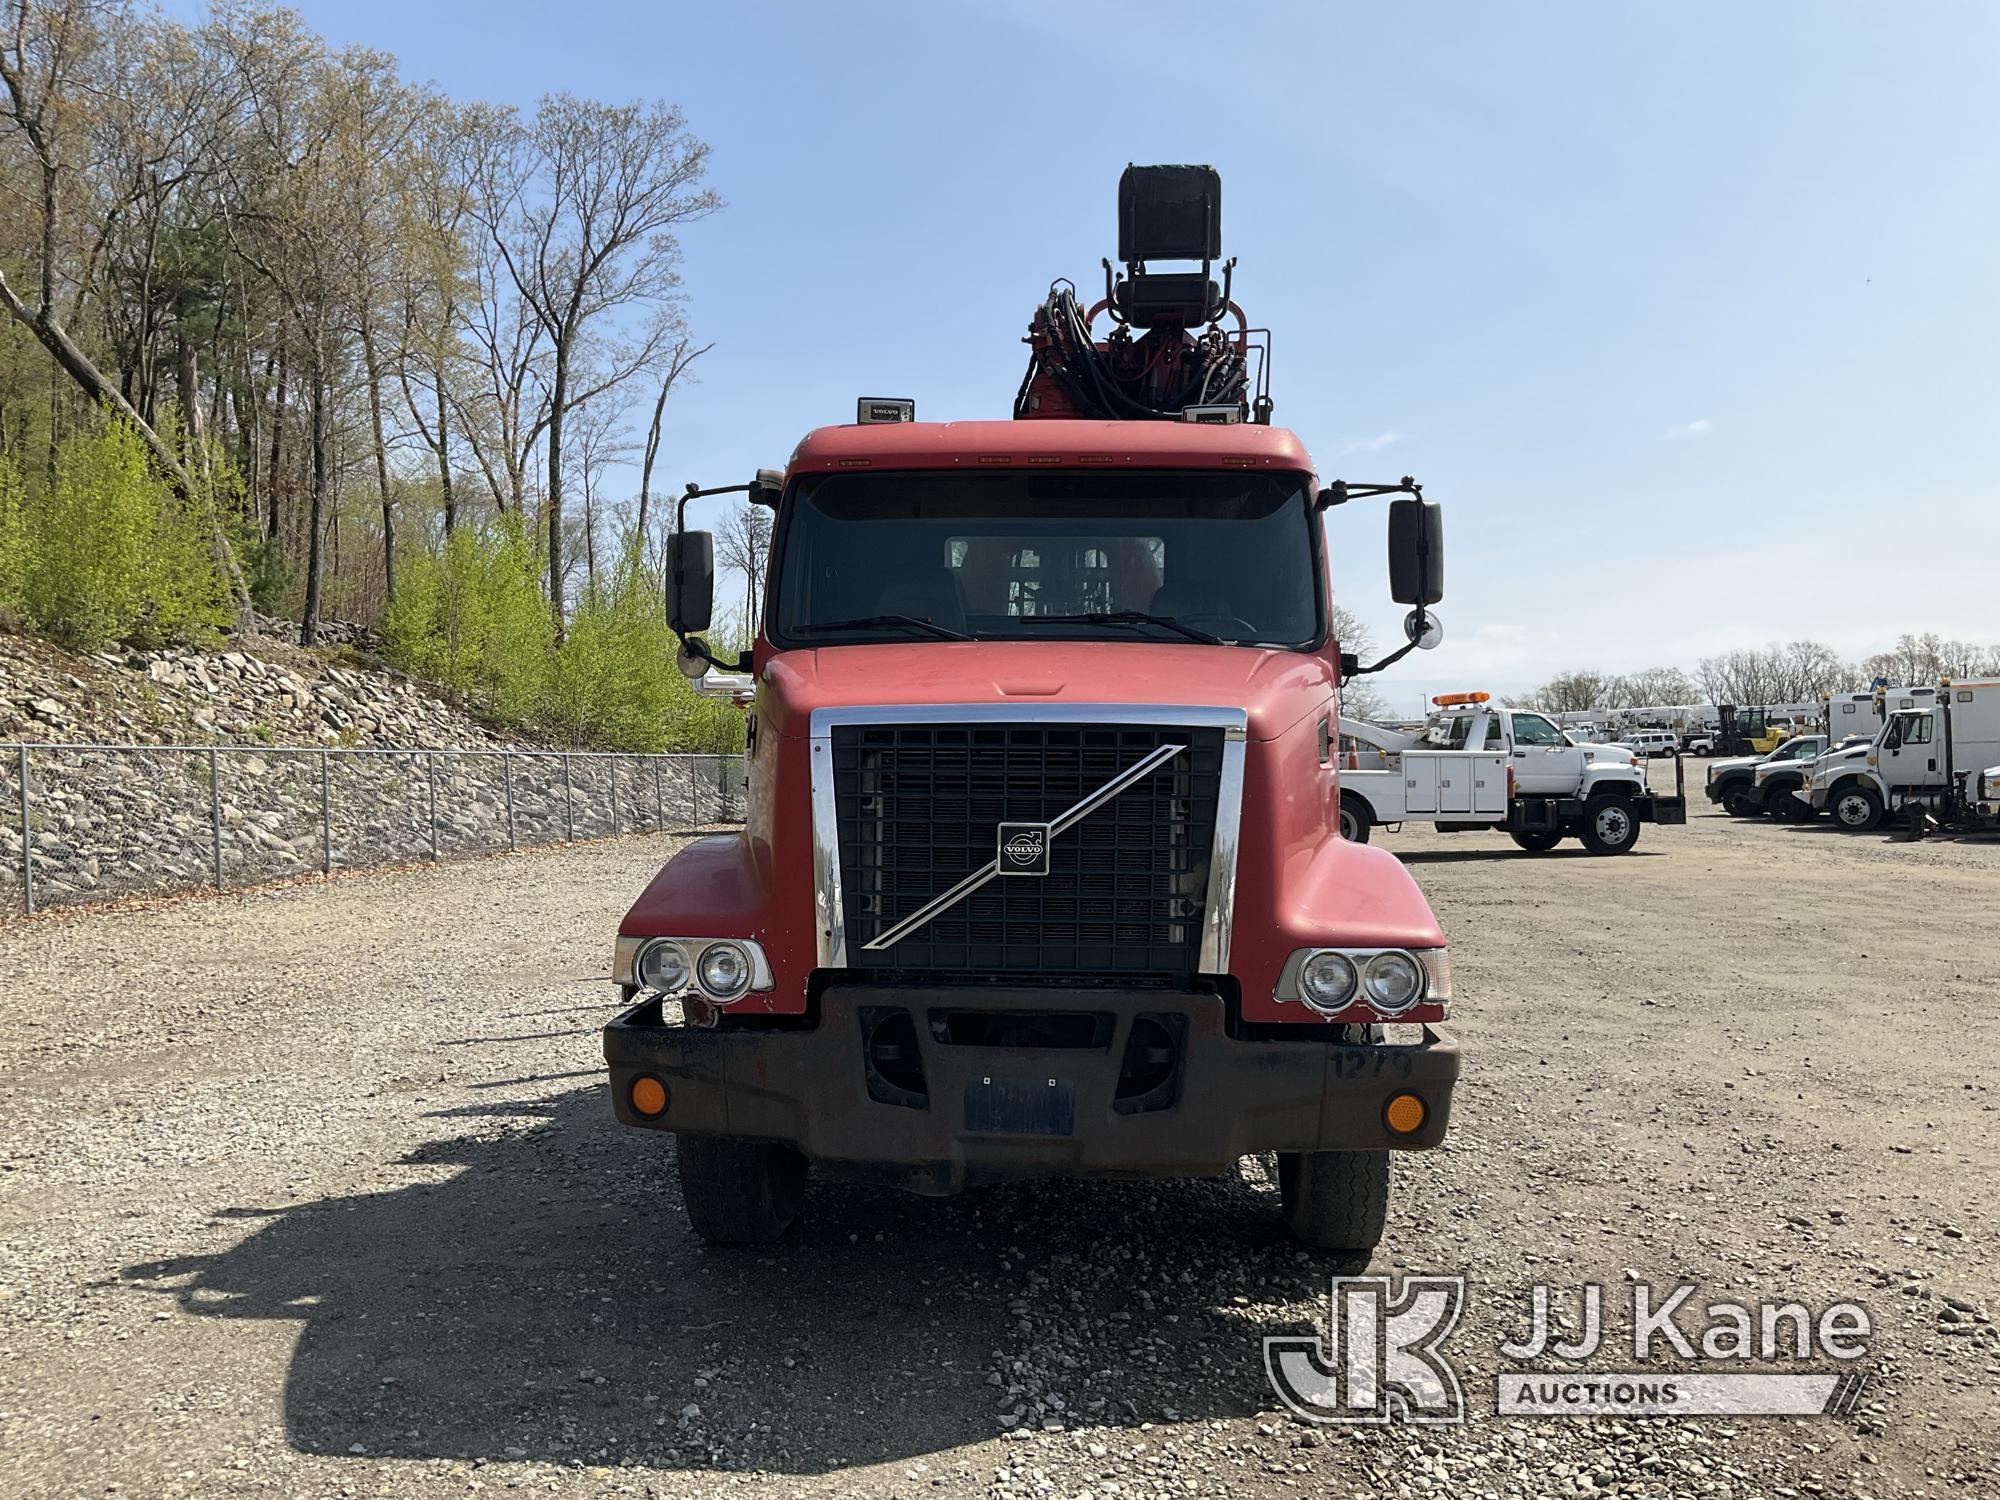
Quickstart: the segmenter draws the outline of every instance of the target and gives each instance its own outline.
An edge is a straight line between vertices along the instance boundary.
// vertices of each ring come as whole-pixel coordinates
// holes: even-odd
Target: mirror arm
[[[1341,666],[1341,682],[1343,686],[1353,677],[1380,672],[1394,665],[1417,648],[1417,641],[1412,641],[1377,662],[1366,666],[1360,665],[1357,657],[1347,653],[1342,653]]]
[[[714,655],[704,640],[697,636],[683,635],[676,631],[677,637],[688,652],[718,670],[740,672],[751,670],[754,664],[752,655],[746,652],[729,662]],[[690,501],[711,496],[750,492],[760,487],[756,481],[736,485],[704,488],[690,480],[676,506],[675,530],[677,534],[685,531],[685,510]]]
[[[755,482],[721,487],[703,488],[692,482],[688,482],[676,508],[675,531],[679,532],[685,530],[685,511],[688,504],[695,499],[718,495],[750,492],[757,487]]]
[[[1350,482],[1337,479],[1320,492],[1315,503],[1315,510],[1325,510],[1344,504],[1353,499],[1371,498],[1389,494],[1409,494],[1421,499],[1424,487],[1411,476],[1405,476],[1395,483]]]

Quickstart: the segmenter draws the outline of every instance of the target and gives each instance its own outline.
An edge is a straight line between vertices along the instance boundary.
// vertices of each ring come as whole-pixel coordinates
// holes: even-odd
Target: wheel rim
[[[1341,837],[1347,841],[1357,841],[1358,821],[1348,809],[1343,808],[1340,813],[1339,829]]]
[[[1615,845],[1625,843],[1632,829],[1631,815],[1626,809],[1614,805],[1600,809],[1594,821],[1595,830],[1599,838],[1608,844]]]
[[[1841,823],[1853,826],[1859,826],[1867,821],[1870,810],[1870,805],[1865,797],[1857,793],[1850,793],[1840,799],[1837,810]]]

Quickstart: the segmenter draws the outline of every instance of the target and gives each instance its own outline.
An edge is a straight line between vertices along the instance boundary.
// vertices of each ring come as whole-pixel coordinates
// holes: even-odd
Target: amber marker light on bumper
[[[648,1118],[656,1117],[665,1112],[668,1104],[668,1092],[664,1083],[659,1079],[650,1075],[639,1075],[629,1086],[628,1096],[634,1112]]]
[[[1414,1093],[1397,1093],[1390,1098],[1384,1108],[1384,1123],[1391,1132],[1398,1135],[1410,1135],[1421,1129],[1426,1122],[1428,1111],[1423,1099]]]

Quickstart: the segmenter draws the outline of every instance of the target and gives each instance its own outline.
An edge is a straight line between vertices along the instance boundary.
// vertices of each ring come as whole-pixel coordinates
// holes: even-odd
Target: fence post
[[[436,751],[426,751],[427,783],[428,789],[430,858],[434,864],[438,859],[437,790],[436,777]]]
[[[330,875],[331,863],[330,754],[323,747],[320,752],[320,776],[322,800],[322,876]]]
[[[19,748],[20,805],[23,843],[22,848],[22,868],[25,915],[32,916],[34,912],[31,809],[32,805],[30,782],[31,766],[28,746],[24,744]]]
[[[691,755],[687,758],[688,782],[690,799],[689,818],[689,827],[697,829],[701,826],[700,811],[700,797],[701,777],[699,764],[700,756]]]
[[[655,772],[656,832],[665,832],[663,777],[663,762],[657,755],[653,757]]]
[[[620,815],[618,795],[618,786],[619,768],[617,763],[618,757],[614,754],[609,760],[612,836],[617,836],[620,832]]]
[[[513,766],[514,752],[503,751],[502,756],[505,769],[505,802],[508,840],[510,852],[515,852],[517,848],[516,837]]]
[[[224,890],[224,876],[222,830],[222,821],[219,790],[219,751],[212,745],[208,750],[211,794],[211,820],[214,886],[217,891]]]
[[[574,841],[574,824],[571,767],[571,759],[568,752],[563,752],[562,758],[565,807],[565,842]]]

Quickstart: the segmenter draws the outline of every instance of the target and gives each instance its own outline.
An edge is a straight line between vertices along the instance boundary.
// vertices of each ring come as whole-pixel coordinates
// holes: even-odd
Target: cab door
[[[1516,792],[1525,795],[1573,795],[1581,782],[1584,760],[1583,748],[1571,745],[1551,720],[1538,713],[1514,711],[1509,714],[1511,721],[1510,763],[1514,767]]]
[[[1942,783],[1939,758],[1940,748],[1936,742],[1936,711],[1899,712],[1891,717],[1878,758],[1878,769],[1884,781],[1893,789],[1936,786]]]

